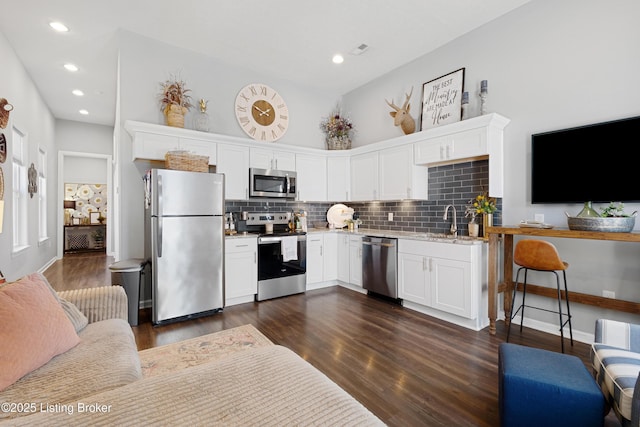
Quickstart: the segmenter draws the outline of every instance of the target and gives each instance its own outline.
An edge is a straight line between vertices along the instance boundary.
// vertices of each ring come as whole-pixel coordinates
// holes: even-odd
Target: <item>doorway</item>
[[[113,207],[112,156],[110,155],[78,152],[60,151],[58,157],[58,190],[57,194],[58,208],[57,233],[58,237],[57,257],[61,259],[67,247],[65,231],[67,227],[69,208],[65,209],[65,201],[68,191],[65,184],[72,183],[81,183],[90,189],[97,184],[102,185],[106,188],[106,198],[100,202],[106,206]],[[104,230],[103,243],[107,254],[113,256],[113,227],[109,225],[109,216],[113,217],[113,213],[107,216],[102,228]],[[90,222],[93,215],[98,223],[100,216],[91,213],[91,207],[80,213],[80,219],[87,215],[86,224],[70,224],[80,226],[95,227],[97,225]]]

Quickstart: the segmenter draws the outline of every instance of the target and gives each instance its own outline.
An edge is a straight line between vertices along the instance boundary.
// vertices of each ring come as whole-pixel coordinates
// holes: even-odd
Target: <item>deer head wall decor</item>
[[[402,107],[398,107],[392,102],[385,100],[389,106],[393,108],[396,111],[389,112],[390,116],[394,118],[394,126],[400,126],[405,135],[412,134],[415,130],[415,121],[410,114],[410,106],[409,101],[413,90],[413,86],[410,93],[408,94],[405,93],[406,98],[404,103]]]

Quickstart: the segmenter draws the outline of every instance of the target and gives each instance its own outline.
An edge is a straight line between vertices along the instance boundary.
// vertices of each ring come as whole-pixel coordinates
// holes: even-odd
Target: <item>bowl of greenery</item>
[[[628,215],[624,210],[624,204],[611,202],[609,205],[603,208],[599,216],[583,217],[573,217],[566,213],[568,220],[568,227],[572,230],[588,231],[607,232],[630,232],[634,229],[637,210]]]

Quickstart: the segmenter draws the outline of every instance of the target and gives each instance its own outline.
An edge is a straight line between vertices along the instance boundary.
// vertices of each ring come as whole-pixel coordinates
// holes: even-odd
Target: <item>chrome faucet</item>
[[[445,209],[445,212],[443,217],[444,221],[448,219],[448,214],[449,208],[453,208],[453,220],[451,226],[450,231],[453,236],[453,237],[457,237],[457,212],[455,206],[451,205],[447,205]]]

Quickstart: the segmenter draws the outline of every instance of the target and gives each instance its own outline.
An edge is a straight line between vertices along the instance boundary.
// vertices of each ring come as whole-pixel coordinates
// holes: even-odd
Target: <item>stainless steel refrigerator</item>
[[[145,175],[145,258],[150,262],[152,282],[152,319],[154,324],[185,319],[215,312],[224,308],[224,175],[161,169],[152,169]]]

